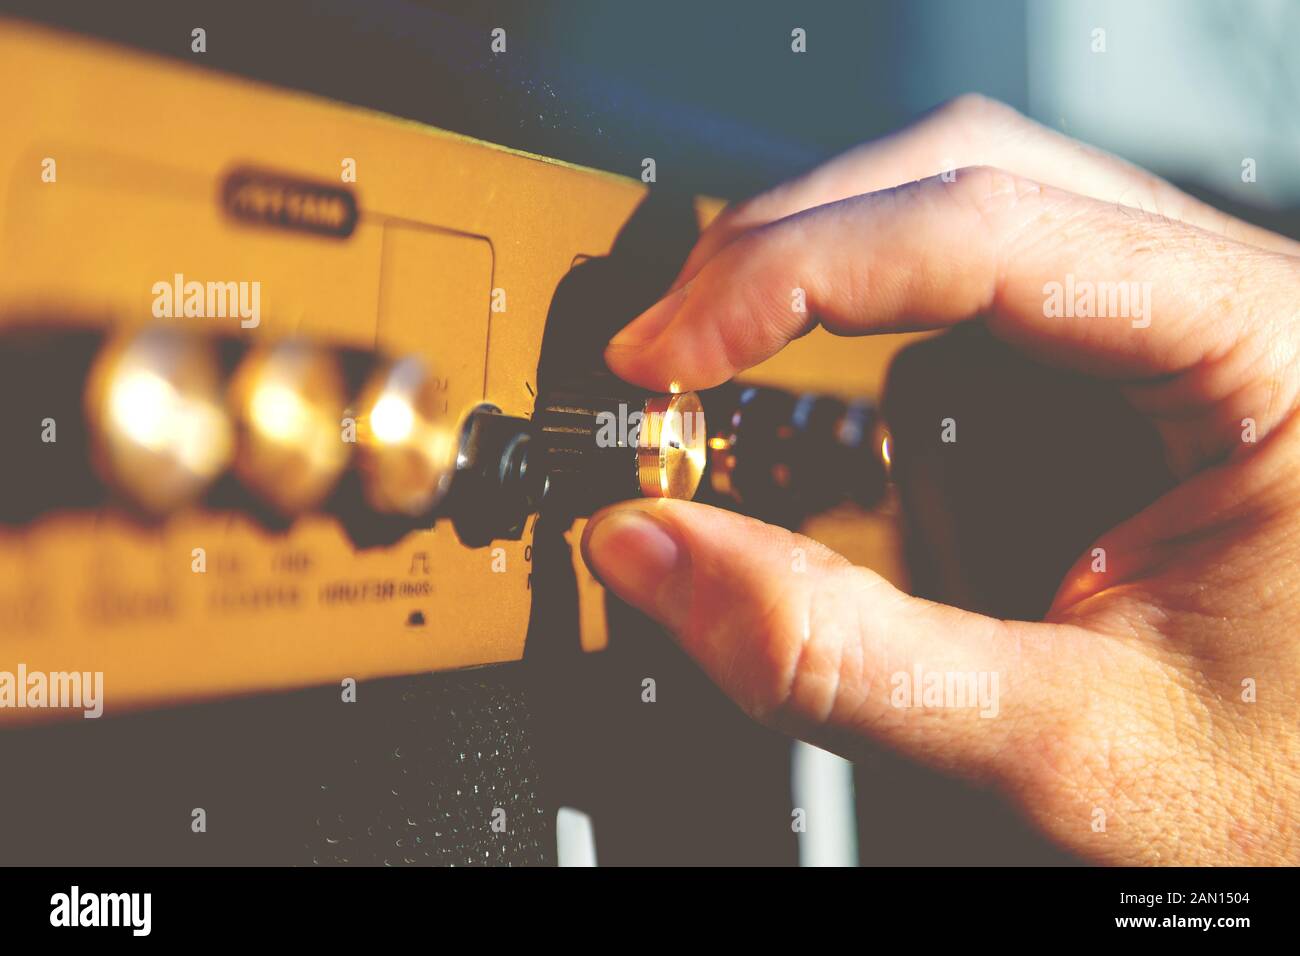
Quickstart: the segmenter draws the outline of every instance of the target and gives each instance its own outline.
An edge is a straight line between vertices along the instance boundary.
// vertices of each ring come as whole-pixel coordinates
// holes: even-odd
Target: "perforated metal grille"
[[[543,787],[533,744],[527,687],[517,668],[507,666],[445,675],[426,675],[361,683],[354,703],[344,703],[339,685],[166,710],[0,731],[0,766],[6,768],[0,794],[0,865],[81,865],[546,864],[554,859],[554,814]],[[204,812],[206,829],[197,833],[191,826],[196,807]]]
[[[307,846],[311,864],[414,865],[542,865],[554,858],[553,816],[542,797],[535,757],[529,739],[526,693],[521,687],[469,674],[371,684],[363,692],[386,698],[354,709],[355,721],[336,727],[335,760],[322,777],[314,798],[314,833]]]

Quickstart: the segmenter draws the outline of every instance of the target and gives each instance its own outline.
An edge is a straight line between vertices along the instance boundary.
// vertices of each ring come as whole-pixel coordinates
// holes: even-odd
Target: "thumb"
[[[908,596],[873,572],[860,568],[808,538],[742,516],[687,501],[661,500],[619,504],[594,514],[583,537],[583,552],[590,569],[617,595],[664,626],[728,695],[753,717],[842,750],[852,747],[846,738],[869,736],[934,765],[975,776],[1000,776],[1024,765],[1018,756],[1050,752],[1053,728],[1078,711],[1080,678],[1096,636],[1077,626],[1002,621]]]

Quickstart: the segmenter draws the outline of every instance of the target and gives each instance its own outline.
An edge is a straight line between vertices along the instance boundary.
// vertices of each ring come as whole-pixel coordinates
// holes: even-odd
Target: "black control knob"
[[[888,478],[889,437],[877,408],[866,400],[847,402],[826,395],[796,394],[773,388],[727,385],[705,394],[710,420],[716,423],[710,437],[709,481],[712,492],[740,505],[745,512],[792,526],[808,515],[851,501],[868,508],[879,503],[885,494]]]
[[[669,394],[597,394],[585,389],[562,389],[546,394],[533,420],[541,449],[549,499],[562,501],[577,514],[585,514],[614,501],[643,497],[694,498],[706,464],[707,429],[702,404],[694,393]]]

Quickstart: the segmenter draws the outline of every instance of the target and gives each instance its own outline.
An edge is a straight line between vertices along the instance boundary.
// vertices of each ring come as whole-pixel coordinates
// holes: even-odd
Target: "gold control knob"
[[[425,515],[439,503],[449,489],[455,470],[460,436],[455,416],[449,413],[445,381],[434,377],[421,359],[408,356],[381,366],[363,389],[356,415],[357,437],[364,492],[370,506],[380,512],[416,517]]]
[[[695,392],[654,396],[645,401],[637,447],[638,476],[642,496],[692,499],[699,485],[706,463],[707,433],[702,405]]]
[[[548,487],[547,496],[562,501],[575,513],[588,513],[610,502],[640,497],[692,498],[698,488],[706,462],[708,437],[701,404],[695,393],[622,397],[594,394],[592,388],[570,388],[547,393],[533,421],[542,451],[542,463]]]
[[[282,515],[296,515],[320,503],[331,491],[347,464],[351,445],[344,440],[342,417],[348,399],[338,360],[330,353],[298,341],[287,341],[255,349],[242,360],[229,387],[229,403],[239,436],[234,468],[239,479],[264,501]]]
[[[216,353],[210,344],[163,327],[151,327],[113,339],[96,359],[89,374],[84,400],[95,466],[101,477],[150,514],[161,515],[198,499],[229,464],[232,452],[232,428],[223,403],[222,373]]]

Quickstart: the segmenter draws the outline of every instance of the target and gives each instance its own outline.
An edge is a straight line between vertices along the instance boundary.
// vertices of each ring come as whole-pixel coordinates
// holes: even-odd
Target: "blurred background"
[[[452,3],[439,0],[288,0],[202,4],[169,0],[72,4],[2,0],[1,9],[189,61],[189,30],[207,29],[205,66],[419,121],[531,152],[638,178],[644,156],[657,160],[657,188],[738,200],[788,178],[857,143],[895,129],[951,97],[968,92],[986,93],[1069,135],[1112,151],[1243,217],[1300,236],[1300,114],[1294,106],[1300,89],[1300,5],[1291,0],[885,0],[881,2],[681,2]],[[650,638],[581,665],[572,705],[587,716],[603,713],[620,732],[595,745],[575,737],[550,771],[555,802],[581,810],[576,840],[594,820],[595,854],[601,863],[749,863],[932,864],[1073,862],[1029,833],[991,796],[898,760],[884,751],[868,753],[855,767],[752,726],[665,642]],[[648,672],[674,675],[653,716],[609,689]],[[796,838],[789,827],[791,805],[836,824]],[[508,55],[486,57],[489,32],[505,28]],[[806,30],[807,53],[791,54],[791,30]],[[561,844],[575,824],[561,816]]]
[[[1300,36],[1300,7],[1290,0],[871,0],[605,3],[588,0],[549,4],[426,0],[335,0],[205,3],[140,0],[104,4],[5,0],[0,7],[191,60],[187,30],[198,24],[208,30],[207,65],[422,121],[525,150],[636,176],[645,155],[657,158],[661,183],[731,199],[753,193],[852,145],[895,128],[954,95],[975,91],[1001,99],[1049,126],[1117,153],[1173,179],[1263,210],[1286,210],[1300,197],[1300,167],[1292,161],[1300,138],[1300,66],[1291,55]],[[484,58],[485,35],[498,26],[507,30],[509,56]],[[790,33],[797,26],[807,32],[807,53],[791,56]],[[1256,160],[1257,182],[1243,184],[1240,165],[1245,157]]]

